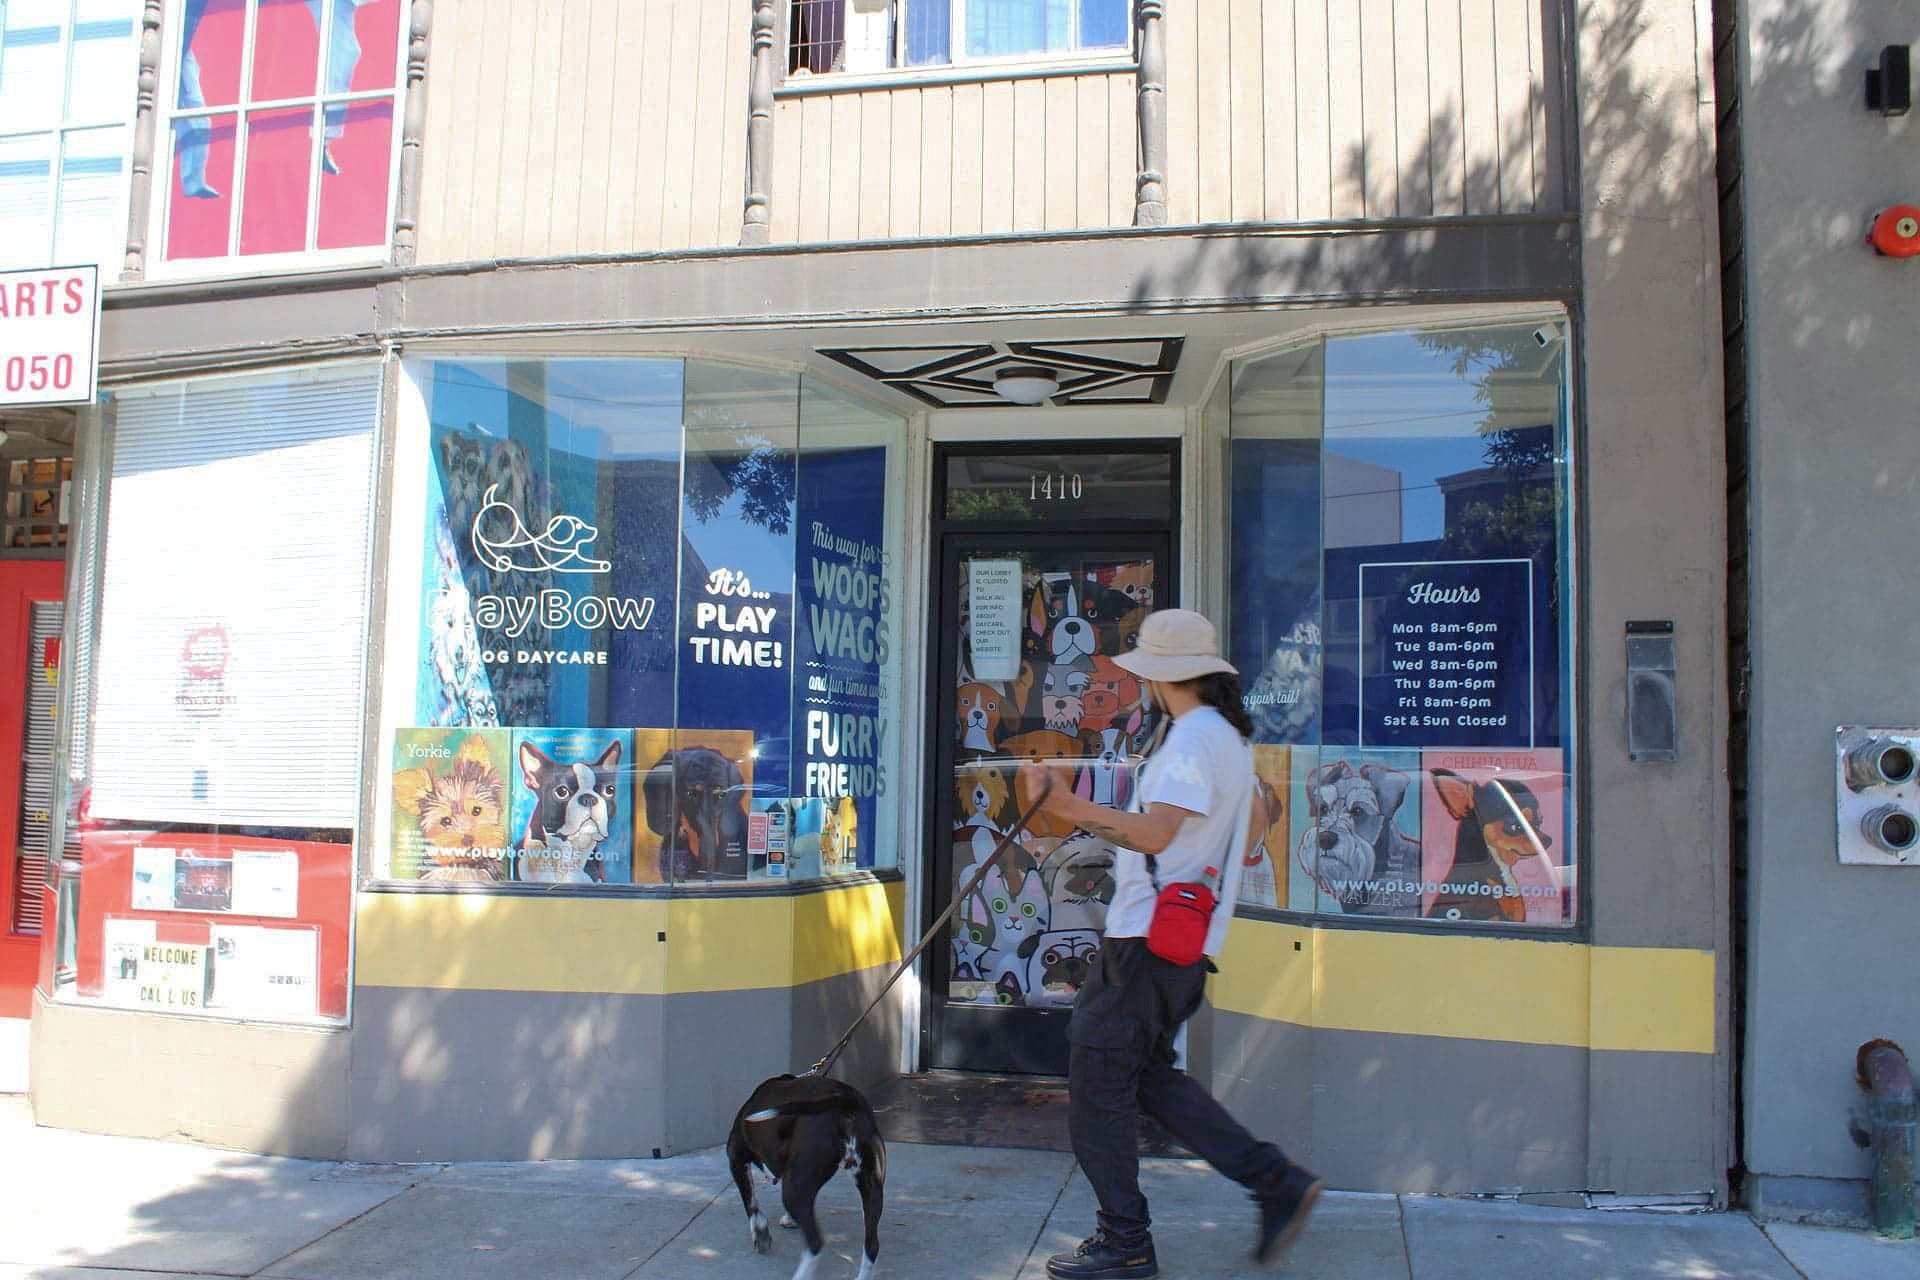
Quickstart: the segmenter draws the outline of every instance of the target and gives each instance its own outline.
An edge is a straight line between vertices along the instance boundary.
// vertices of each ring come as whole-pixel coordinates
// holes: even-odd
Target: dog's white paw
[[[773,1249],[772,1237],[765,1216],[756,1211],[749,1218],[748,1224],[754,1249],[761,1254],[770,1254]]]
[[[790,1213],[783,1212],[778,1221],[778,1225],[783,1228],[794,1229],[798,1227],[798,1223]]]

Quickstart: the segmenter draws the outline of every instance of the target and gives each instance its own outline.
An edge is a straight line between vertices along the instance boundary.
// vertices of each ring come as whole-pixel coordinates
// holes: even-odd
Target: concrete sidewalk
[[[662,1160],[394,1166],[343,1165],[250,1156],[189,1145],[101,1137],[35,1127],[24,1098],[0,1099],[0,1280],[152,1280],[158,1276],[258,1276],[294,1280],[612,1280],[649,1277],[786,1280],[801,1250],[795,1232],[777,1232],[774,1257],[756,1256],[719,1150]],[[1332,1280],[1913,1280],[1920,1275],[1920,1245],[1883,1243],[1864,1233],[1797,1227],[1760,1229],[1744,1216],[1546,1209],[1483,1201],[1331,1193],[1301,1240],[1271,1273],[1248,1264],[1253,1210],[1238,1190],[1198,1164],[1163,1159],[1145,1168],[1163,1276],[1203,1278],[1264,1274]],[[892,1144],[880,1267],[897,1280],[1038,1280],[1048,1254],[1071,1246],[1092,1225],[1092,1195],[1068,1156],[1054,1152]],[[842,1175],[821,1196],[828,1247],[817,1280],[843,1280],[855,1272],[861,1219],[850,1179]]]

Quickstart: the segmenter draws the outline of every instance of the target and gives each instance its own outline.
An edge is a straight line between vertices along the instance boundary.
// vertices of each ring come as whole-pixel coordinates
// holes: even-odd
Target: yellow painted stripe
[[[1716,956],[1705,950],[1595,947],[1593,951],[1592,978],[1593,990],[1591,1044],[1596,1049],[1653,1050],[1710,1054],[1716,1049]]]
[[[858,884],[795,897],[756,896],[662,899],[362,893],[357,916],[355,982],[363,986],[652,995],[788,987],[899,960],[904,912],[904,885],[897,882]]]
[[[1712,1053],[1715,1041],[1715,968],[1711,952],[1669,948],[1616,948],[1530,940],[1328,929],[1245,919],[1236,921],[1210,993],[1216,1008],[1307,1027],[1616,1050]]]

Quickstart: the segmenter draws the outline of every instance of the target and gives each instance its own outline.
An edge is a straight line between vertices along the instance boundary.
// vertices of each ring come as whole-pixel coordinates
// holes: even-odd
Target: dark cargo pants
[[[1108,938],[1076,999],[1070,1021],[1069,1116],[1073,1150],[1098,1200],[1100,1226],[1122,1247],[1149,1239],[1148,1205],[1138,1186],[1138,1115],[1144,1111],[1176,1139],[1228,1177],[1252,1190],[1277,1182],[1289,1164],[1279,1147],[1252,1137],[1197,1081],[1175,1067],[1174,1036],[1201,1003],[1208,964],[1177,966],[1150,953],[1142,938]]]

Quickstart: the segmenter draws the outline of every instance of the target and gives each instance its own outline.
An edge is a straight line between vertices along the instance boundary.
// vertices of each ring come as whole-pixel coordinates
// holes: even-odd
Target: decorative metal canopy
[[[1046,402],[1060,406],[1133,406],[1162,404],[1167,399],[1184,340],[1178,336],[936,346],[906,346],[822,349],[819,353],[869,378],[903,392],[939,409],[1007,407],[1008,401],[995,391],[995,378],[1008,369],[1044,369],[1058,380],[1059,388]]]

